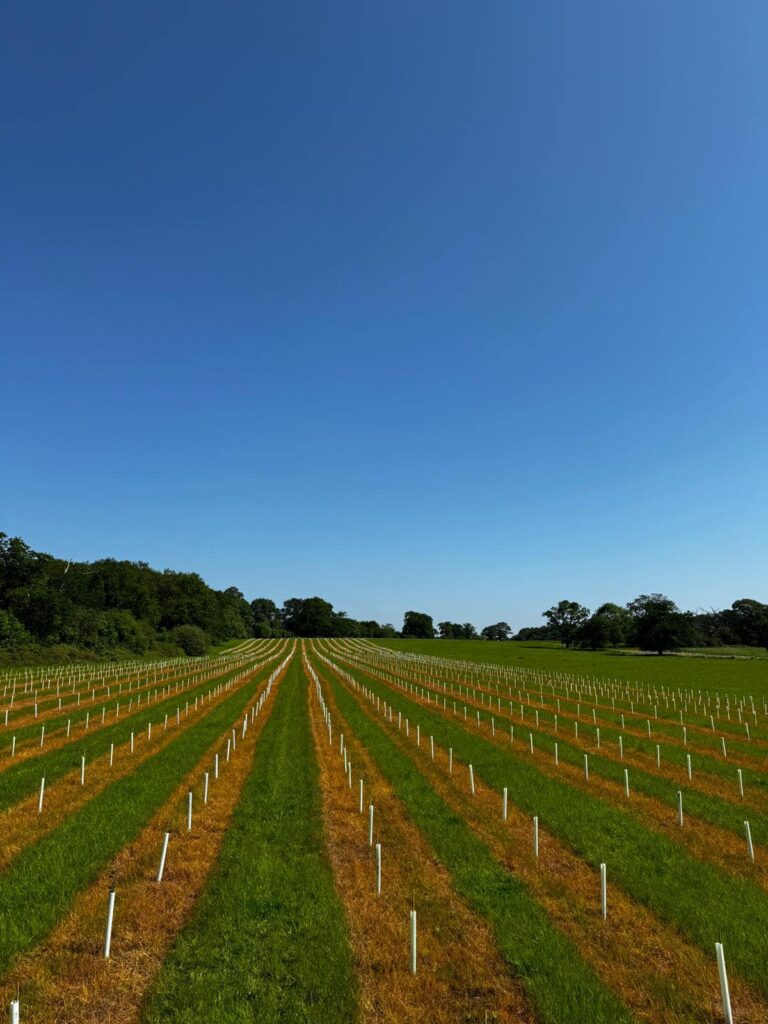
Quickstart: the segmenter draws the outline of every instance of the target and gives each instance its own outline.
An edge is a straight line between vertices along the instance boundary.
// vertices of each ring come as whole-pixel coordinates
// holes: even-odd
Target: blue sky
[[[25,2],[6,6],[0,69],[3,114],[0,528],[43,550],[83,560],[112,556],[198,572],[214,586],[238,585],[248,597],[323,595],[351,615],[399,623],[408,607],[479,625],[505,618],[515,627],[540,622],[541,611],[564,596],[591,606],[661,589],[685,607],[723,606],[746,594],[768,601],[768,300],[768,8],[763,2],[336,2]]]

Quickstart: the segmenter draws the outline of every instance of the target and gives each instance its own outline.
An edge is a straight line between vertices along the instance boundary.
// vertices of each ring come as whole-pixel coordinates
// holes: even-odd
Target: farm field
[[[618,650],[592,652],[567,649],[557,642],[539,641],[531,642],[513,641],[495,642],[471,640],[375,640],[376,645],[392,650],[445,659],[498,664],[503,666],[535,669],[550,673],[565,673],[609,680],[621,680],[687,688],[719,690],[723,692],[768,694],[768,652],[760,648],[717,648],[708,656],[705,648],[683,654],[658,656]]]
[[[521,662],[512,644],[343,640],[254,640],[224,647],[219,656],[151,664],[12,669],[0,677],[0,968],[3,1004],[23,1022],[384,1022],[526,1022],[542,1024],[768,1022],[768,696],[750,662],[716,662],[720,683],[686,682],[675,673],[684,659],[654,659],[667,676],[618,675],[618,667],[645,665],[645,658],[605,658],[616,670],[571,672],[567,665],[598,665],[591,656],[527,646]]]

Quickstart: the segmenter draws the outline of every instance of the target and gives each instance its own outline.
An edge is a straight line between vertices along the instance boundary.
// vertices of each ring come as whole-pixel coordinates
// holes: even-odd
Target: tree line
[[[697,612],[681,611],[671,599],[662,594],[641,595],[623,606],[610,602],[602,605],[594,612],[575,601],[562,600],[542,613],[547,622],[545,626],[523,628],[515,635],[507,623],[502,621],[483,628],[479,634],[473,625],[440,621],[435,628],[431,617],[423,613],[407,612],[401,636],[417,638],[471,639],[479,637],[489,640],[558,640],[566,646],[595,650],[627,646],[660,654],[686,647],[709,647],[738,645],[768,648],[768,605],[750,598],[738,599],[728,609]]]
[[[280,608],[266,597],[250,601],[234,586],[219,591],[208,586],[197,573],[154,570],[147,563],[104,559],[89,563],[69,561],[33,550],[20,538],[0,533],[0,662],[143,656],[149,654],[160,656],[202,655],[213,645],[229,640],[253,637],[308,636],[398,636],[396,628],[369,620],[357,622],[319,597],[290,599]]]
[[[577,602],[564,600],[543,612],[546,626],[525,628],[515,634],[504,620],[478,630],[470,623],[435,622],[426,612],[406,611],[401,629],[372,620],[355,620],[320,597],[290,598],[280,607],[268,597],[248,601],[236,586],[215,591],[198,574],[155,570],[145,563],[105,559],[89,563],[63,560],[31,549],[19,538],[0,533],[0,661],[51,660],[96,657],[202,655],[214,644],[233,639],[281,637],[329,637],[481,639],[492,641],[546,639],[559,641],[569,647],[596,649],[614,646],[632,646],[659,652],[690,646],[746,645],[768,647],[768,605],[745,597],[723,611],[683,612],[664,594],[642,595],[626,605],[602,604],[594,613]]]

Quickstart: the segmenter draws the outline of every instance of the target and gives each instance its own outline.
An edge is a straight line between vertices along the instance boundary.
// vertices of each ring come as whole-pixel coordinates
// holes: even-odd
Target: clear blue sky
[[[565,596],[592,606],[661,589],[684,607],[723,606],[744,595],[768,601],[768,7],[763,0],[671,2],[432,2],[428,0],[120,3],[16,1],[5,6],[0,74],[3,112],[0,528],[43,550],[80,560],[111,556],[198,572],[214,586],[238,585],[249,598],[323,595],[351,615],[400,622],[408,607],[460,621],[535,624],[548,605]]]

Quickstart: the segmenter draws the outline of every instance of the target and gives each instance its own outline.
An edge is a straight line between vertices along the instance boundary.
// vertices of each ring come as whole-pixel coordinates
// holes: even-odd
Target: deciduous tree
[[[566,647],[570,647],[574,640],[578,629],[589,618],[589,609],[573,601],[563,600],[543,613],[555,634]]]

